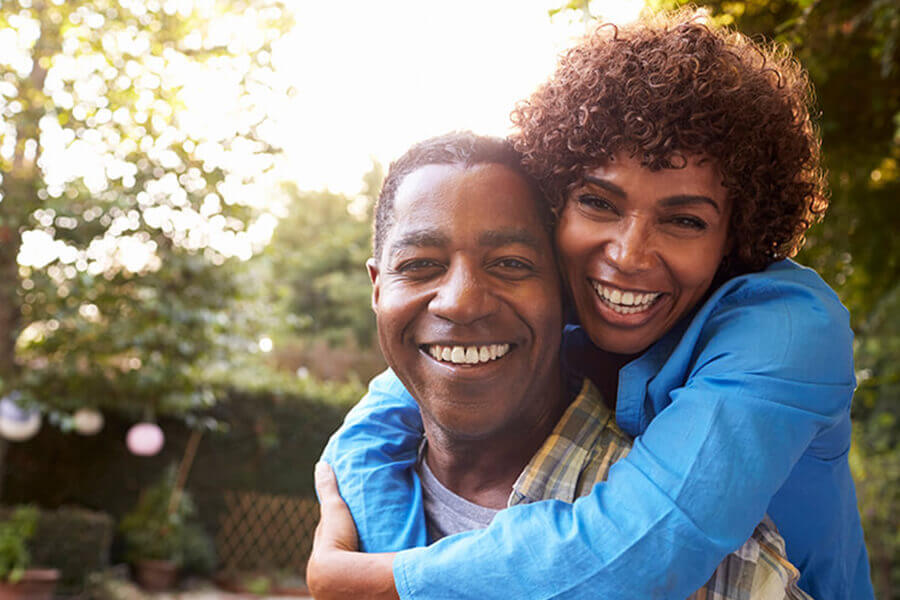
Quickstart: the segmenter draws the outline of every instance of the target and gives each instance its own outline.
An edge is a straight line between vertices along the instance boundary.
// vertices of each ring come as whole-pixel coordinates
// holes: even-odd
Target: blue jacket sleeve
[[[425,545],[427,538],[420,486],[414,469],[419,443],[423,434],[421,418],[416,404],[392,371],[388,369],[371,381],[367,395],[347,414],[342,426],[329,440],[322,457],[335,471],[341,494],[349,506],[357,527],[361,550],[369,552],[388,552]]]
[[[667,389],[668,400],[651,418],[629,455],[612,467],[607,481],[573,504],[552,501],[514,507],[498,514],[489,528],[444,539],[430,547],[402,551],[394,561],[394,576],[401,598],[596,598],[615,599],[685,598],[704,583],[720,561],[748,538],[802,453],[839,453],[847,448],[821,447],[816,442],[845,419],[853,389],[852,338],[846,313],[835,298],[789,282],[781,286],[755,285],[710,301],[692,323],[668,362],[683,360],[688,365],[679,384]]]

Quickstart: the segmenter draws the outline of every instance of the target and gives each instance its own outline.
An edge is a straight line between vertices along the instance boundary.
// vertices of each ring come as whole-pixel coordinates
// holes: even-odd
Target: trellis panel
[[[314,531],[319,518],[319,509],[316,499],[269,495],[252,492],[227,491],[224,495],[226,509],[216,540],[219,560],[226,571],[270,571],[277,570],[304,573],[311,550]]]

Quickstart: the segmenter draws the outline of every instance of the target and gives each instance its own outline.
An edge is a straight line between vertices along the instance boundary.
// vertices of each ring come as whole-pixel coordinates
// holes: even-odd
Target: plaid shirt
[[[633,441],[615,424],[614,414],[605,406],[598,390],[585,378],[580,392],[558,423],[554,430],[526,467],[513,487],[508,506],[551,499],[573,502],[576,498],[589,494],[595,483],[606,480],[610,466],[629,453]],[[783,539],[770,519],[766,516],[742,547],[726,557],[703,587],[690,596],[689,600],[811,600],[810,596],[796,586],[800,572],[787,560]]]

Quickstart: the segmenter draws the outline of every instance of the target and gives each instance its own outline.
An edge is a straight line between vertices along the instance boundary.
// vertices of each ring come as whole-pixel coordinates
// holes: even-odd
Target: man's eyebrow
[[[712,198],[702,195],[682,194],[667,197],[662,199],[660,204],[665,207],[675,207],[700,204],[707,204],[713,207],[717,213],[721,213],[721,207]],[[585,181],[603,188],[610,192],[627,199],[627,194],[625,190],[609,181],[595,176],[588,175],[584,177]]]
[[[482,233],[479,237],[479,245],[495,248],[513,244],[521,244],[537,250],[540,248],[540,241],[533,233],[525,229],[517,228],[503,228],[505,229],[491,230]]]
[[[707,204],[713,207],[717,213],[721,213],[721,208],[712,198],[702,195],[695,195],[685,194],[683,195],[677,195],[663,198],[660,204],[665,207],[676,207],[703,204]]]
[[[398,239],[393,242],[389,248],[391,257],[404,248],[413,247],[443,247],[449,245],[449,239],[445,234],[436,229],[420,229],[410,231],[405,233]]]

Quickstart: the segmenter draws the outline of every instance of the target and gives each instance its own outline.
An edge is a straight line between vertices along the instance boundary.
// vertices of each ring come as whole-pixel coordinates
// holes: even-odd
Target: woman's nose
[[[648,270],[654,266],[656,255],[654,248],[655,239],[652,227],[641,219],[631,218],[633,219],[623,219],[615,231],[612,239],[607,243],[605,249],[608,260],[619,270],[624,273],[640,272]]]

